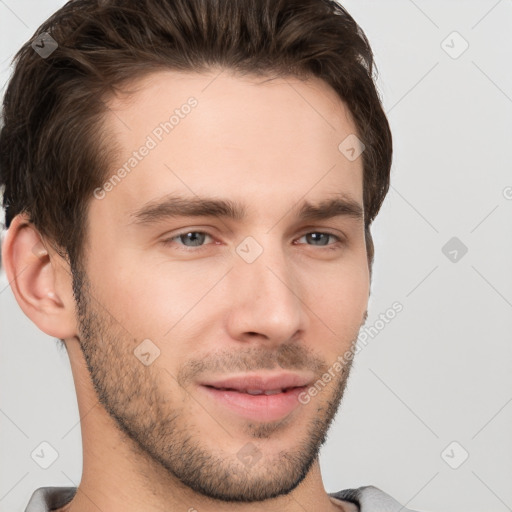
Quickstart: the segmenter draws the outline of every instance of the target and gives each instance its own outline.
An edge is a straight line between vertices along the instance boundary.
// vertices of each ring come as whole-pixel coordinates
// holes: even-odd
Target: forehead
[[[99,209],[114,208],[120,214],[130,212],[166,193],[177,193],[190,195],[231,196],[243,202],[246,197],[260,198],[262,205],[293,203],[301,197],[324,198],[327,193],[346,192],[355,199],[362,199],[362,158],[350,161],[339,149],[340,142],[358,132],[349,110],[330,86],[320,79],[300,80],[294,77],[270,79],[260,76],[237,76],[226,70],[219,70],[206,73],[186,73],[166,70],[153,73],[134,83],[135,92],[108,100],[104,128],[114,135],[120,151],[105,180],[121,174],[121,179],[115,179]]]

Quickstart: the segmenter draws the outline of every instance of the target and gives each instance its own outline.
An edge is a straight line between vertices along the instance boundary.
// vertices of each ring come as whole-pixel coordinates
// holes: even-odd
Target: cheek
[[[366,305],[369,291],[369,270],[366,255],[366,251],[361,248],[361,244],[358,244],[357,250],[348,251],[338,259],[326,262],[310,264],[296,270],[307,289],[307,296],[314,294],[319,301],[323,303],[331,301],[337,305],[342,306],[344,311],[358,310]]]
[[[304,301],[307,306],[306,311],[310,318],[313,329],[318,337],[325,340],[325,346],[336,354],[348,348],[358,333],[368,305],[369,291],[369,274],[367,265],[354,260],[351,264],[341,265],[334,265],[322,274],[310,275],[304,282]]]
[[[191,322],[195,323],[200,318],[217,305],[219,307],[222,299],[219,295],[220,286],[217,286],[226,272],[224,266],[209,266],[168,262],[156,265],[136,264],[135,258],[116,267],[101,268],[102,278],[98,279],[96,284],[98,300],[135,338],[149,338],[163,343],[175,333],[184,331]]]
[[[222,315],[225,307],[233,303],[229,295],[231,277],[228,272],[234,261],[220,260],[215,262],[210,258],[192,261],[149,261],[141,258],[141,254],[128,251],[124,254],[111,249],[116,258],[107,258],[98,251],[90,266],[95,298],[121,325],[137,339],[169,340],[175,334],[187,331],[191,322],[197,326],[188,335],[192,336],[208,316],[213,323],[215,316]],[[328,336],[337,345],[350,342],[350,337],[359,326],[367,306],[369,289],[369,275],[364,244],[359,244],[357,250],[353,250],[335,261],[320,261],[312,259],[300,258],[291,261],[288,276],[298,285],[295,289],[303,303],[304,314],[311,317],[311,324],[316,332],[313,336]]]

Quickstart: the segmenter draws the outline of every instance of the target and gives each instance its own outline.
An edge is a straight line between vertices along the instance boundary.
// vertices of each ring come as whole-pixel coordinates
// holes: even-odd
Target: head
[[[251,0],[237,1],[173,0],[72,0],[44,23],[15,57],[15,70],[5,93],[0,148],[0,182],[10,235],[3,249],[8,277],[20,275],[21,260],[34,270],[15,280],[14,293],[23,310],[48,334],[79,347],[100,402],[122,432],[152,464],[201,494],[228,501],[258,501],[290,492],[307,476],[342,398],[353,358],[338,359],[353,347],[366,313],[374,252],[370,228],[388,190],[392,148],[390,130],[377,93],[372,52],[363,31],[340,5],[327,0]],[[31,46],[41,33],[49,33],[59,46],[44,58]],[[297,396],[323,378],[322,390],[307,404],[301,404]],[[262,389],[276,396],[251,396]]]

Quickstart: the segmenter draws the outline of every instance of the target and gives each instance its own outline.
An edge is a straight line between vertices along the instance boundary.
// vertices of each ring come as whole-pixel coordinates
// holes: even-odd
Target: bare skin
[[[129,173],[90,198],[83,268],[88,286],[83,289],[85,312],[81,317],[76,309],[70,268],[21,214],[12,222],[3,247],[3,261],[16,298],[25,313],[44,333],[65,340],[74,378],[81,421],[84,472],[75,498],[60,511],[77,512],[194,511],[356,511],[356,505],[332,499],[324,490],[317,454],[317,432],[326,432],[341,398],[350,366],[345,360],[342,370],[332,371],[333,363],[353,345],[365,317],[370,289],[363,216],[343,215],[317,220],[301,220],[297,214],[304,201],[315,205],[341,194],[363,209],[362,159],[348,160],[338,149],[338,144],[357,130],[348,110],[326,83],[316,80],[243,78],[218,70],[208,74],[157,72],[142,80],[134,96],[110,98],[104,128],[114,134],[122,149],[107,180],[152,136],[156,143]],[[306,392],[331,367],[332,378],[310,401],[283,412],[265,410],[260,419],[230,407],[208,383],[249,374],[264,379],[274,376],[301,376]],[[147,222],[134,222],[136,213],[171,194],[233,200],[245,206],[247,216],[238,219],[213,216],[143,217]],[[154,130],[192,96],[198,101],[192,109],[182,109],[177,125],[158,140]],[[158,356],[146,366],[135,353],[146,339],[144,353]],[[248,462],[239,455],[249,448],[255,457]],[[246,257],[262,250],[251,263]],[[206,234],[187,239],[185,233]],[[253,497],[250,501],[239,501],[240,495]]]

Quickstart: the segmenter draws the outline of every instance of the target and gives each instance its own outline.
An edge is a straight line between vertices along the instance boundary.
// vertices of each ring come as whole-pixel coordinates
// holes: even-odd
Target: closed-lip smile
[[[199,387],[211,397],[215,399],[215,403],[238,415],[254,421],[276,421],[284,418],[299,406],[298,395],[313,382],[314,376],[311,372],[296,373],[292,372],[266,372],[237,374],[228,377],[205,379]]]

